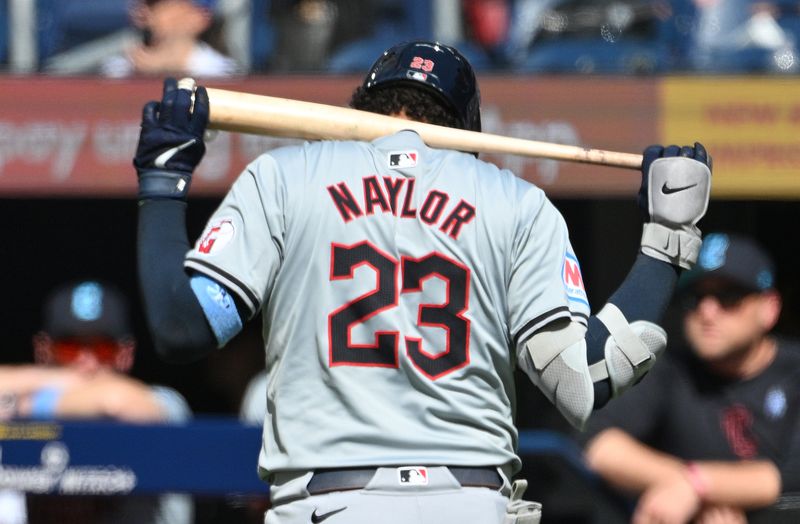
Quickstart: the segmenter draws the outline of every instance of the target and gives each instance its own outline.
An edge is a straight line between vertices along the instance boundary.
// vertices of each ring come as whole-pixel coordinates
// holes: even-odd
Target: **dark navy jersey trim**
[[[247,286],[234,276],[216,266],[205,261],[194,258],[187,258],[186,263],[190,267],[204,273],[203,269],[207,269],[212,273],[208,275],[213,278],[216,274],[226,280],[235,286],[231,291],[236,293],[248,307],[251,318],[255,313],[260,305],[260,301],[255,294],[251,292]],[[201,266],[199,267],[191,267],[193,266]]]
[[[521,342],[521,337],[529,333],[535,328],[548,323],[556,318],[570,315],[571,313],[568,307],[562,306],[544,313],[529,321],[513,336],[514,348]]]

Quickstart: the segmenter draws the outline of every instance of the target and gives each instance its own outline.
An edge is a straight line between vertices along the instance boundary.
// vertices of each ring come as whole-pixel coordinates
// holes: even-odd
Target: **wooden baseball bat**
[[[511,154],[632,169],[640,169],[643,155],[594,149],[450,128],[366,112],[349,108],[207,87],[210,107],[209,128],[236,132],[316,140],[321,139],[356,140],[368,141],[406,129],[412,129],[419,133],[425,143],[432,147],[480,153]]]

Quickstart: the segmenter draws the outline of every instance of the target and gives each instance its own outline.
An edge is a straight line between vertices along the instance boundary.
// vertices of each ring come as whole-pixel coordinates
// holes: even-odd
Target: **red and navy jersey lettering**
[[[476,214],[476,207],[462,198],[453,206],[448,192],[435,189],[430,190],[426,195],[419,210],[413,205],[416,179],[394,178],[384,175],[382,185],[377,175],[371,175],[362,178],[361,202],[354,196],[357,192],[351,190],[345,181],[327,187],[328,192],[337,211],[345,223],[357,218],[383,213],[391,214],[400,218],[419,219],[424,223],[431,226],[439,226],[438,230],[457,240],[464,226],[472,221]]]
[[[365,241],[351,246],[332,244],[330,280],[353,279],[355,269],[363,265],[372,268],[375,274],[375,284],[374,289],[345,304],[328,316],[329,353],[329,366],[349,365],[360,366],[397,367],[398,339],[398,332],[375,332],[375,343],[370,345],[358,345],[351,341],[351,328],[364,322],[385,310],[397,306],[397,295],[396,288],[398,264],[394,258]]]
[[[390,213],[392,211],[379,183],[377,176],[370,176],[363,179],[365,210],[366,214],[369,215],[374,214],[374,210],[376,206],[380,207],[380,210],[386,213]]]
[[[343,181],[327,188],[336,208],[342,217],[344,222],[348,222],[354,218],[362,216],[363,212],[348,187]]]

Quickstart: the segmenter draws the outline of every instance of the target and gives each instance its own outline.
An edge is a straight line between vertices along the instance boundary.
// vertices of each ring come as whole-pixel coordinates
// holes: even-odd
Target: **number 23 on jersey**
[[[331,244],[331,281],[355,280],[355,270],[362,266],[370,267],[375,283],[373,288],[355,299],[344,304],[328,315],[329,366],[365,366],[395,368],[399,366],[399,337],[404,338],[407,357],[416,368],[431,379],[435,380],[469,364],[470,320],[464,316],[468,309],[470,272],[466,266],[440,253],[432,252],[418,258],[402,257],[399,261],[365,241],[351,245]],[[426,281],[431,278],[438,278],[445,282],[446,296],[444,302],[436,304],[419,304],[415,325],[443,329],[445,334],[445,348],[426,348],[419,334],[401,333],[394,331],[376,331],[373,344],[355,344],[350,337],[353,328],[384,312],[397,307],[404,294],[421,292]]]

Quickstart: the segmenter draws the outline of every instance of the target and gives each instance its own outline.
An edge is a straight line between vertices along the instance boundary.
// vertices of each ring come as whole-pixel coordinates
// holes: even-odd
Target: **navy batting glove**
[[[140,199],[157,198],[165,198],[185,200],[188,193],[193,171],[203,158],[205,151],[203,137],[208,120],[209,110],[208,96],[205,87],[198,86],[194,93],[194,104],[192,108],[191,91],[177,88],[177,81],[173,78],[167,78],[164,82],[161,102],[151,101],[144,106],[139,141],[133,163],[138,175]]]

